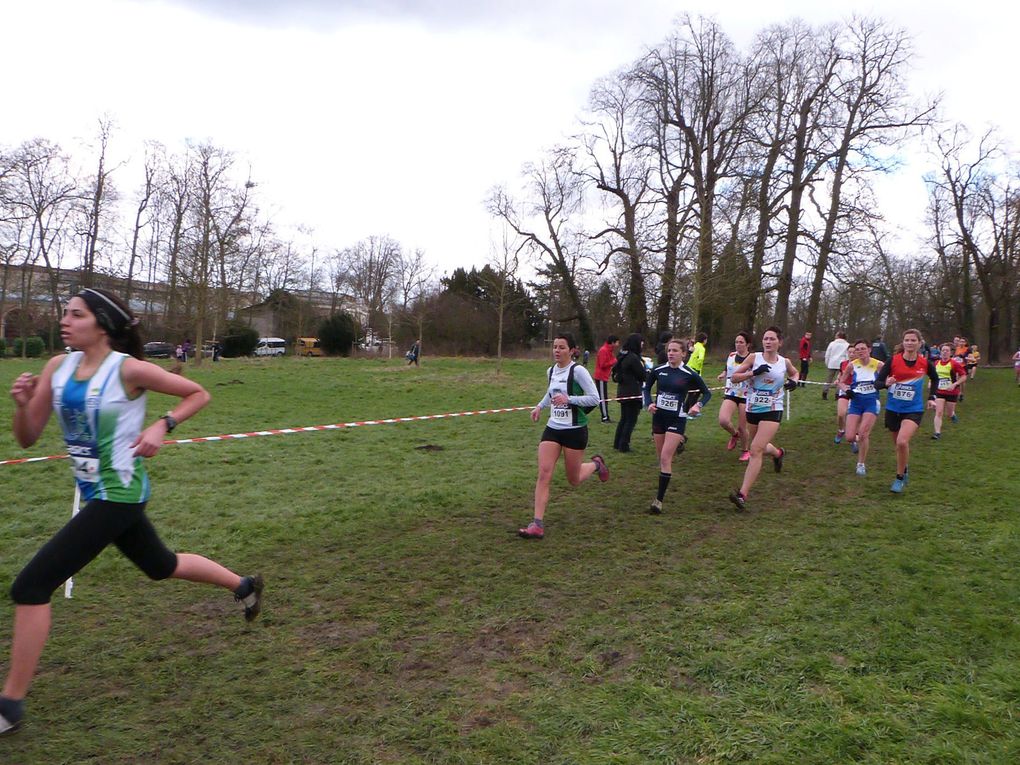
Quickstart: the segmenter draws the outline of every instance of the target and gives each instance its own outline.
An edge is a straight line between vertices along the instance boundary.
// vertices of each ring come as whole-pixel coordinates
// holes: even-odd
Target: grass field
[[[658,475],[647,414],[642,414],[631,455],[612,452],[613,426],[593,423],[589,451],[607,453],[613,479],[570,489],[558,468],[543,542],[520,541],[513,532],[530,518],[539,426],[522,412],[168,447],[149,464],[155,490],[148,512],[172,548],[207,554],[244,573],[260,570],[268,580],[264,616],[248,627],[228,593],[181,582],[151,583],[111,549],[78,576],[73,600],[54,597],[54,629],[28,703],[26,728],[0,743],[0,763],[635,763],[1010,763],[1020,761],[1019,523],[1020,395],[1009,370],[982,370],[940,443],[930,441],[930,413],[914,444],[910,486],[901,497],[888,492],[895,461],[887,435],[876,432],[867,478],[857,478],[848,448],[833,445],[834,407],[813,387],[793,392],[793,414],[777,438],[790,454],[780,476],[766,468],[743,515],[725,500],[743,473],[715,421],[719,398],[690,427],[691,445],[677,461],[663,516],[646,515]],[[494,361],[434,359],[417,370],[398,360],[231,360],[188,372],[214,394],[209,408],[174,432],[179,437],[530,404],[543,393],[545,363],[512,360],[496,378]],[[70,513],[72,485],[65,461],[0,467],[0,587],[5,593],[19,569]],[[6,671],[12,609],[0,608],[0,671]],[[53,422],[30,456],[62,451]],[[18,372],[42,364],[0,361],[3,391]],[[6,427],[0,434],[0,459],[22,456]],[[11,400],[0,398],[0,422],[10,422]],[[152,396],[153,418],[168,402]]]

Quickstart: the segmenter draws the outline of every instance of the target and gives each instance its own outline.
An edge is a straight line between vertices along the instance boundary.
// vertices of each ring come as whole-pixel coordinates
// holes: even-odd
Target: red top
[[[596,364],[594,376],[594,380],[605,381],[610,381],[611,370],[616,361],[615,355],[613,351],[613,346],[608,343],[604,343],[599,349],[597,353]]]
[[[801,336],[799,348],[799,356],[800,360],[810,360],[811,354],[811,341],[806,336]]]

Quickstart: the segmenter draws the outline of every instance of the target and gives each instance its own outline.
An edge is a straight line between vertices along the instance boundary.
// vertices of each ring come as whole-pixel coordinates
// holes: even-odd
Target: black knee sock
[[[657,499],[661,502],[664,498],[667,489],[672,475],[669,473],[660,472],[658,486]]]

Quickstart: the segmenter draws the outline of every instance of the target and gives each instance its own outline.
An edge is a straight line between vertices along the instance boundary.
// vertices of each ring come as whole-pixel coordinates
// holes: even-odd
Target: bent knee
[[[150,580],[159,581],[171,578],[176,571],[178,566],[178,556],[174,553],[169,553],[168,555],[162,556],[157,560],[147,562],[144,566],[140,565],[139,567],[146,575]]]
[[[27,578],[19,575],[13,583],[10,589],[10,596],[15,605],[44,605],[50,602],[53,593],[56,588],[50,588],[40,583],[28,581]]]

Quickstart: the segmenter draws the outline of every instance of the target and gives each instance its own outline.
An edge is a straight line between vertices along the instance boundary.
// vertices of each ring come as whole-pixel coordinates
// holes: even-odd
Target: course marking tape
[[[480,410],[357,421],[322,425],[271,429],[188,438],[163,440],[163,446],[170,445],[192,444],[233,440],[257,437],[332,430],[347,429],[364,426],[401,423],[490,414],[506,413],[532,410],[534,405],[494,408]],[[68,459],[67,453],[37,457],[19,458],[0,460],[0,466]],[[638,399],[642,396],[607,398],[607,402]],[[710,391],[724,390],[724,387],[713,387]]]

